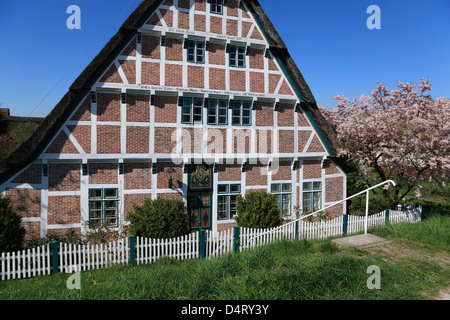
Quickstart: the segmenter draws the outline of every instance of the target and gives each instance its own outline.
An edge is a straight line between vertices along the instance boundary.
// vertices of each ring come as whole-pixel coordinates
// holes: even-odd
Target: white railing
[[[396,186],[395,182],[391,180],[388,180],[381,183],[357,193],[342,200],[335,202],[331,205],[313,212],[293,221],[292,221],[287,224],[295,224],[302,220],[315,215],[321,212],[323,212],[335,206],[345,202],[348,200],[363,194],[366,193],[366,206],[365,211],[364,230],[367,235],[368,224],[369,202],[369,191],[370,191],[386,184],[390,183]],[[270,232],[276,232],[275,230],[278,228],[285,228],[285,225],[272,229],[274,230],[267,231],[257,235],[254,237],[260,237],[265,236],[265,233]]]

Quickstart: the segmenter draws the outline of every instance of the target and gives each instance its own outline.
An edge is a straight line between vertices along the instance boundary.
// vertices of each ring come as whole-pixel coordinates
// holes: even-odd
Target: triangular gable
[[[136,76],[135,78],[133,64],[128,62],[137,59],[137,35],[143,26],[150,26],[152,31],[158,28],[167,28],[175,26],[182,17],[186,20],[187,12],[183,12],[182,8],[176,11],[172,8],[177,4],[181,7],[190,1],[174,0],[143,0],[136,10],[132,13],[114,36],[74,82],[67,93],[44,120],[33,135],[12,154],[0,164],[0,180],[4,181],[35,160],[47,148],[58,148],[50,145],[65,135],[75,140],[75,133],[68,129],[71,125],[64,125],[71,117],[73,121],[89,121],[90,111],[83,102],[87,101],[91,90],[98,86],[100,80],[107,81],[114,79],[114,84],[124,86],[135,85],[132,80],[136,78],[136,83],[145,84],[140,77],[149,66],[156,70],[154,62],[147,60],[139,68],[136,63]],[[278,94],[280,90],[287,93],[289,88],[296,97],[301,100],[301,109],[312,125],[331,156],[334,156],[335,134],[326,122],[318,109],[315,101],[307,85],[277,32],[256,0],[244,0],[239,12],[242,23],[237,29],[238,35],[249,37],[254,41],[261,41],[262,45],[270,48],[269,55],[268,69],[275,74],[282,71],[282,75],[276,84],[266,84],[269,93]],[[85,152],[86,147],[81,147],[82,143],[75,146],[70,138],[68,143],[60,148],[73,152]],[[152,26],[148,24],[155,12],[160,19],[160,25]],[[202,30],[203,20],[207,31],[207,19],[199,19],[197,29]],[[143,49],[140,59],[152,59]],[[195,0],[195,8],[202,10],[202,1]],[[189,18],[189,27],[196,22]],[[180,27],[187,26],[187,21],[183,21]],[[180,11],[179,17],[170,14]],[[222,30],[226,30],[227,23],[223,23]],[[274,82],[279,77],[272,77]],[[166,8],[160,7],[165,4]]]

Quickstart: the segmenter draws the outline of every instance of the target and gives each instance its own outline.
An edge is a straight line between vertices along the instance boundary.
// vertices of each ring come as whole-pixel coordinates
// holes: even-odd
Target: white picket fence
[[[139,237],[135,237],[134,260],[136,264],[146,264],[151,263],[163,257],[181,260],[196,259],[200,257],[212,258],[231,253],[235,250],[235,228],[219,232],[205,231],[205,245],[200,245],[200,233],[196,232],[185,236],[171,239],[151,239]],[[129,238],[125,238],[102,245],[73,245],[59,242],[58,255],[58,272],[69,273],[109,267],[116,264],[125,265],[130,263],[131,255]],[[309,240],[318,239],[324,239],[343,235],[344,216],[327,221],[313,222],[301,220],[297,223],[290,222],[276,228],[268,229],[259,229],[239,228],[239,251],[243,251],[284,239],[289,240],[296,238]],[[0,276],[1,280],[17,279],[54,274],[52,248],[48,243],[47,245],[12,253],[2,253],[0,257]],[[405,222],[416,223],[421,221],[422,207],[414,207],[407,210],[389,210],[389,223],[393,224]],[[347,234],[352,234],[364,231],[365,216],[355,216],[347,215]],[[386,212],[381,213],[369,216],[368,221],[369,228],[386,224]]]
[[[140,237],[136,237],[136,264],[144,264],[151,263],[162,257],[167,257],[180,260],[195,259],[199,257],[199,231],[185,236],[169,239],[152,239]]]

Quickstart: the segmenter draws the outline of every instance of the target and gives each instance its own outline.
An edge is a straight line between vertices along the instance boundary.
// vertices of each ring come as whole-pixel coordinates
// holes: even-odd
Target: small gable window
[[[196,63],[203,64],[205,61],[205,42],[201,41],[189,40],[187,42],[187,61],[192,63]]]
[[[237,67],[244,68],[245,66],[245,47],[241,46],[230,45],[229,50],[229,61],[230,67]]]
[[[224,0],[211,0],[211,13],[222,14],[223,12],[223,4]]]

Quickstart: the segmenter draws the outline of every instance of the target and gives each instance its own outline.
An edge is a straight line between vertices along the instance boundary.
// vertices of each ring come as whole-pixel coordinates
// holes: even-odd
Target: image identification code
[[[206,315],[212,318],[216,314],[221,314],[232,315],[230,314],[239,315],[266,315],[270,305],[244,305],[228,305],[230,304],[225,305],[225,308],[211,307],[193,306],[190,304],[186,307],[182,307],[181,312],[182,315]]]

